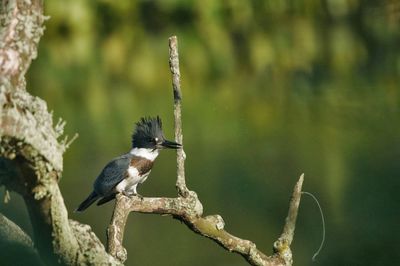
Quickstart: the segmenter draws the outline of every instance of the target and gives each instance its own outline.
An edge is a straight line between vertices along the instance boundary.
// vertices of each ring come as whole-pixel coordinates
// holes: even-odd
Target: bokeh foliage
[[[170,0],[166,1],[45,1],[45,13],[51,16],[39,48],[39,56],[28,73],[28,89],[48,102],[56,117],[62,117],[68,121],[67,130],[70,135],[78,132],[80,137],[65,154],[64,174],[60,184],[68,210],[72,211],[89,192],[94,179],[108,160],[129,150],[133,123],[145,115],[159,115],[163,118],[166,136],[173,138],[172,92],[168,60],[168,36],[178,35],[182,73],[184,137],[187,160],[187,181],[190,188],[197,191],[208,214],[219,213],[225,218],[228,230],[237,235],[255,241],[260,249],[268,252],[282,227],[292,187],[301,173],[306,172],[305,190],[312,192],[319,198],[326,214],[327,226],[326,245],[316,264],[325,265],[390,265],[399,260],[398,197],[400,163],[399,89],[400,73],[400,3],[391,0],[379,1],[339,0],[313,1]],[[128,252],[127,265],[246,265],[241,257],[228,253],[206,239],[200,238],[169,218],[132,214],[128,223],[125,242]],[[308,265],[321,237],[320,217],[313,202],[305,197],[301,206],[293,250],[296,265]],[[175,169],[174,152],[165,151],[160,155],[149,179],[138,191],[145,196],[174,196]],[[112,204],[101,208],[93,207],[83,214],[70,213],[72,218],[90,224],[105,243],[105,228],[110,219]],[[23,227],[29,230],[29,222],[19,199],[15,196],[10,204],[1,206],[1,210],[12,217],[17,217]]]

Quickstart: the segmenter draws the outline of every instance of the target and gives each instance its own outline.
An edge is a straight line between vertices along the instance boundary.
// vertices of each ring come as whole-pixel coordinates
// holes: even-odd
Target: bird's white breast
[[[121,181],[116,187],[116,192],[123,192],[129,194],[136,194],[136,188],[139,183],[143,183],[147,178],[150,173],[150,171],[140,174],[137,168],[133,166],[129,166],[127,170],[128,176]],[[133,148],[129,153],[135,156],[141,157],[152,162],[155,160],[158,155],[158,150],[142,148]]]
[[[140,175],[138,171],[135,167],[131,166],[130,166],[127,171],[128,173],[128,177],[122,180],[116,187],[116,191],[121,192],[126,192],[129,194],[135,193],[136,195],[136,187],[139,183],[143,183],[147,178],[150,173],[150,171],[142,175]]]
[[[130,166],[128,169],[128,174],[130,177],[134,177],[139,176],[139,172],[138,172],[137,168]]]
[[[142,157],[151,161],[154,161],[157,157],[159,153],[157,149],[138,148],[137,148],[133,148],[129,153],[135,156]]]
[[[138,170],[134,167],[129,167],[127,171],[128,173],[128,177],[123,179],[116,187],[116,191],[121,192],[127,191],[131,190],[131,188],[136,186],[140,182],[142,178],[139,174]]]

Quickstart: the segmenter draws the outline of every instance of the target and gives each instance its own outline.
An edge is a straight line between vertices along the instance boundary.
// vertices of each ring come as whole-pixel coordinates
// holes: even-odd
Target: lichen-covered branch
[[[43,4],[41,0],[32,0],[30,1],[1,1],[0,14],[1,27],[0,38],[1,42],[0,47],[0,70],[3,78],[7,78],[13,85],[18,86],[21,90],[24,85],[18,83],[23,83],[24,76],[32,60],[36,58],[37,54],[37,46],[44,29],[42,25],[45,19],[42,13]]]
[[[101,265],[107,264],[118,265],[118,261],[108,254],[99,240],[91,231],[89,227],[69,220],[67,211],[58,184],[63,168],[63,154],[70,143],[65,139],[61,141],[57,140],[62,134],[65,123],[61,121],[53,128],[52,115],[48,112],[46,103],[42,100],[29,94],[26,90],[25,74],[29,67],[31,62],[37,55],[37,47],[44,30],[43,22],[47,19],[42,14],[43,7],[41,0],[17,0],[13,1],[1,1],[0,18],[0,162],[0,185],[4,185],[9,189],[21,194],[27,206],[32,225],[34,237],[34,243],[42,260],[49,265]]]
[[[33,242],[29,236],[17,225],[6,217],[0,213],[0,255],[2,259],[2,264],[6,265],[10,265],[15,264],[15,259],[11,258],[15,253],[23,257],[17,262],[22,263],[28,263],[32,265],[40,265],[41,261],[39,255],[34,247]]]
[[[13,243],[17,243],[28,248],[32,248],[33,250],[33,243],[31,239],[21,228],[6,217],[2,214],[0,212],[0,241],[3,242]]]

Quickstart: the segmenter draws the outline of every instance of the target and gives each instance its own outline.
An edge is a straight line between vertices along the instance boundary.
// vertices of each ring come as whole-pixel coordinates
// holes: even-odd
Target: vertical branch
[[[290,246],[293,240],[296,223],[301,196],[302,186],[304,179],[304,174],[302,174],[299,179],[295,186],[290,200],[288,214],[286,218],[284,227],[281,235],[278,239],[274,244],[274,252],[280,255],[285,261],[287,265],[292,265],[293,260],[291,251]]]
[[[30,65],[32,60],[36,58],[37,54],[37,46],[44,29],[43,24],[46,18],[43,14],[43,0],[20,1],[1,1],[0,6],[0,11],[2,18],[0,36],[1,41],[0,50],[0,76],[2,85],[9,82],[16,89],[25,90],[25,78],[24,76]]]
[[[126,198],[122,197],[119,193],[116,197],[115,205],[112,217],[109,225],[107,229],[107,252],[116,258],[123,263],[127,258],[127,253],[126,249],[122,245],[125,227],[126,222],[129,214],[129,211],[126,206]]]
[[[302,174],[299,179],[294,188],[292,196],[290,200],[290,205],[287,218],[286,219],[284,228],[281,237],[287,239],[289,245],[291,244],[293,239],[298,211],[298,210],[300,203],[302,187],[302,184],[304,180],[304,174]]]
[[[175,141],[183,145],[182,125],[181,114],[181,103],[182,97],[180,85],[180,78],[179,61],[178,48],[177,37],[173,36],[169,38],[169,62],[170,68],[172,75],[172,81],[174,100],[174,115],[175,125],[174,123],[175,131]],[[184,165],[185,156],[183,148],[177,150],[177,180],[176,185],[179,195],[184,197],[188,196],[189,192],[186,186],[185,176]]]

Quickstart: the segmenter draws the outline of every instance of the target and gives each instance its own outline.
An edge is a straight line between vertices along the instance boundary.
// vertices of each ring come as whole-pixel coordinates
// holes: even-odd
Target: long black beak
[[[166,140],[165,140],[161,143],[161,147],[164,148],[177,149],[182,147],[182,145],[178,143],[172,141]]]

